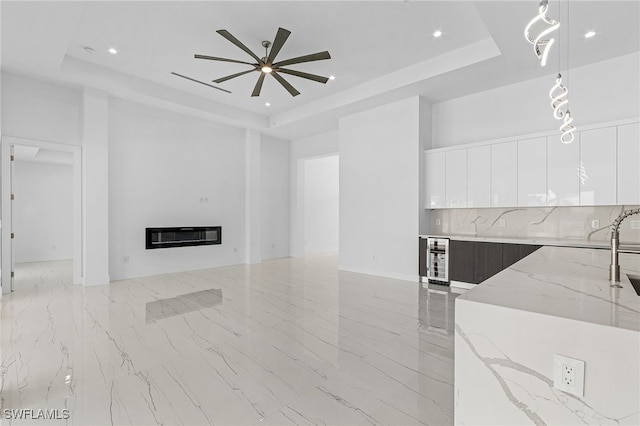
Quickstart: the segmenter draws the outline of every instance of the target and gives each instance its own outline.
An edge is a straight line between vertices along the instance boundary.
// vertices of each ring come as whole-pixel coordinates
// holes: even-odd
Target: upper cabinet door
[[[501,143],[491,145],[491,207],[513,207],[517,205],[517,141]]]
[[[446,172],[445,184],[446,192],[446,208],[463,208],[467,207],[467,149],[458,149],[446,152]]]
[[[577,171],[580,189],[580,205],[616,205],[616,158],[617,154],[616,143],[616,126],[580,132],[580,160]]]
[[[476,147],[468,148],[467,153],[468,172],[467,179],[468,196],[467,201],[467,207],[474,208],[487,207],[491,207],[491,147],[488,145]]]
[[[571,144],[565,144],[560,141],[560,133],[556,136],[551,136],[547,138],[547,206],[556,206],[579,205],[579,180],[578,176],[579,158],[579,134]]]
[[[542,137],[518,141],[518,177],[517,181],[518,189],[518,206],[545,206],[547,201],[547,172],[546,168],[547,158],[547,148],[546,137]]]
[[[623,205],[628,204],[632,204],[636,205],[640,204],[640,123],[618,126],[618,168],[617,172],[618,179],[617,204]]]
[[[425,163],[426,171],[425,175],[426,181],[426,203],[425,208],[430,209],[445,208],[445,152],[425,152]]]

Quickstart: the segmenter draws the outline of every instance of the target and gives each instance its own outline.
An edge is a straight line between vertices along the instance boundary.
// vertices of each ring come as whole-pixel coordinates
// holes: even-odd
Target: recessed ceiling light
[[[436,30],[433,34],[433,36],[437,38],[441,36],[442,34],[443,33],[439,30]]]
[[[268,102],[266,102],[265,105],[266,106],[268,107],[272,105]]]
[[[114,48],[110,48],[109,47],[108,52],[114,55],[115,55],[119,52]]]
[[[329,80],[335,80],[336,77],[334,75],[330,75],[329,78]]]
[[[589,32],[585,33],[584,37],[587,38],[591,38],[595,36],[596,34],[596,32],[594,31],[587,31]]]

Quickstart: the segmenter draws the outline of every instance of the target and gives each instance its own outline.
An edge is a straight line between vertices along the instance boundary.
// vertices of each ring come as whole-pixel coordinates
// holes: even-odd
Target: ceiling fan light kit
[[[216,84],[256,71],[260,73],[251,95],[253,97],[259,97],[266,74],[270,75],[284,87],[292,96],[296,96],[300,94],[289,82],[282,77],[281,73],[307,79],[325,84],[330,78],[282,67],[284,66],[316,61],[330,59],[331,57],[328,51],[324,51],[312,54],[297,57],[277,62],[273,62],[291,33],[291,32],[283,28],[279,28],[272,44],[270,41],[263,41],[262,45],[265,49],[265,56],[261,58],[257,55],[224,28],[216,32],[238,47],[254,59],[256,62],[249,62],[232,59],[196,54],[194,58],[209,60],[244,64],[253,67],[251,69],[233,74],[213,80]]]

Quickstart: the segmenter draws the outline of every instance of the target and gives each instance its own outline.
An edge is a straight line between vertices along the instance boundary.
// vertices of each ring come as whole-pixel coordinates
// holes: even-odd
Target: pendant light
[[[559,28],[560,24],[556,21],[547,17],[546,13],[548,9],[548,0],[542,0],[539,5],[538,13],[527,25],[524,32],[525,38],[534,45],[534,52],[540,61],[542,66],[546,65],[548,55],[551,47],[554,43],[554,38],[548,37],[551,33]]]

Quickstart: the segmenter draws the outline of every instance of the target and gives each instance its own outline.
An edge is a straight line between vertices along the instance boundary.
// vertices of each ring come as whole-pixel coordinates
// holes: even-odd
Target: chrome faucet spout
[[[618,252],[619,248],[619,229],[623,220],[632,215],[640,214],[640,208],[638,208],[622,212],[611,225],[611,261],[609,273],[612,287],[621,287],[619,283],[620,281],[620,275],[619,256]]]

